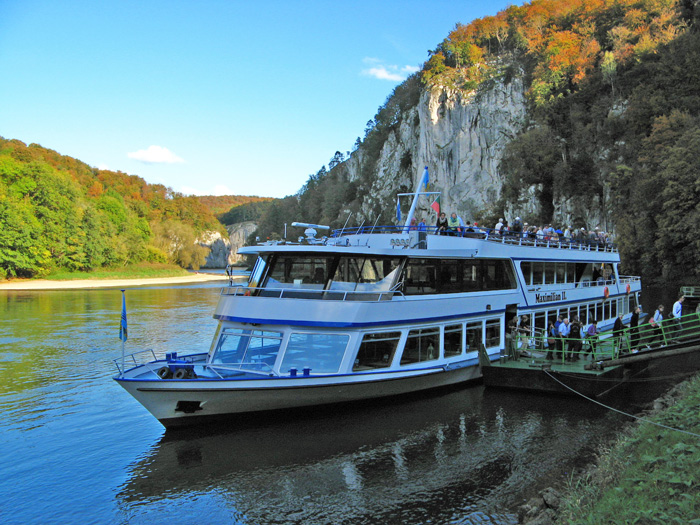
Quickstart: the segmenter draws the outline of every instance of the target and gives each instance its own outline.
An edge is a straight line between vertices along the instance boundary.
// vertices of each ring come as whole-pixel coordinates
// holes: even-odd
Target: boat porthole
[[[162,367],[157,371],[157,375],[162,379],[167,379],[171,377],[172,377],[171,371],[170,371],[169,367],[165,366],[163,367]]]

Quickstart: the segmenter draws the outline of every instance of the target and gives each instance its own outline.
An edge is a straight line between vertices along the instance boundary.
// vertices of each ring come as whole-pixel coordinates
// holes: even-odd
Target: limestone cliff
[[[245,257],[239,256],[237,252],[238,248],[244,246],[248,237],[257,230],[257,223],[252,221],[247,221],[227,226],[229,236],[230,248],[230,252],[228,256],[228,264],[239,264],[243,262]]]
[[[376,175],[362,205],[361,218],[373,222],[378,209],[392,201],[401,188],[413,190],[423,171],[423,166],[429,166],[431,191],[442,191],[441,201],[443,210],[457,212],[466,220],[472,220],[499,197],[502,183],[498,167],[505,145],[525,126],[526,114],[523,81],[517,78],[509,82],[495,81],[487,88],[468,93],[445,89],[423,90],[418,105],[402,116],[401,123],[388,137],[382,148],[376,167]],[[344,163],[351,181],[358,177],[364,153],[362,146]],[[423,196],[418,207],[418,215],[429,217],[431,199]],[[410,159],[409,167],[405,159]]]

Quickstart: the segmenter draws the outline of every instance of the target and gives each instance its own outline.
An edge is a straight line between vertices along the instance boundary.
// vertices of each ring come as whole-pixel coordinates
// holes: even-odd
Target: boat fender
[[[609,296],[609,290],[607,286],[604,289],[604,297],[606,300]]]
[[[629,294],[630,294],[631,290],[630,284],[627,284],[626,287],[626,293]]]
[[[173,377],[176,379],[184,379],[189,378],[189,373],[187,372],[189,371],[184,368],[178,368],[180,369],[176,370]]]
[[[168,379],[172,377],[172,374],[168,366],[163,366],[157,371],[157,375],[162,379]]]

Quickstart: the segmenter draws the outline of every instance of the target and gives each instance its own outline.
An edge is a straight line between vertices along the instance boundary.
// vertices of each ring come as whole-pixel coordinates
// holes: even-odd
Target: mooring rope
[[[562,386],[574,393],[594,403],[607,409],[643,422],[647,423],[670,430],[688,434],[700,439],[700,435],[689,431],[668,426],[640,417],[627,413],[604,404],[577,391],[562,382],[548,371],[543,369],[543,370],[550,378],[554,380]]]

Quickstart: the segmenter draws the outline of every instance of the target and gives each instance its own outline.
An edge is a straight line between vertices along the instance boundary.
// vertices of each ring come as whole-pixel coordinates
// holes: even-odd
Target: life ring
[[[176,370],[173,377],[176,379],[184,379],[189,378],[189,371],[184,368],[178,368],[180,369]]]
[[[606,286],[604,289],[604,297],[606,300],[609,296],[609,288]]]
[[[157,371],[157,375],[162,379],[168,379],[172,377],[172,374],[168,366],[163,366]]]
[[[631,293],[631,289],[630,284],[627,284],[626,287],[626,293],[629,295]]]
[[[250,296],[251,294],[250,290],[247,290],[244,292],[244,296]]]

